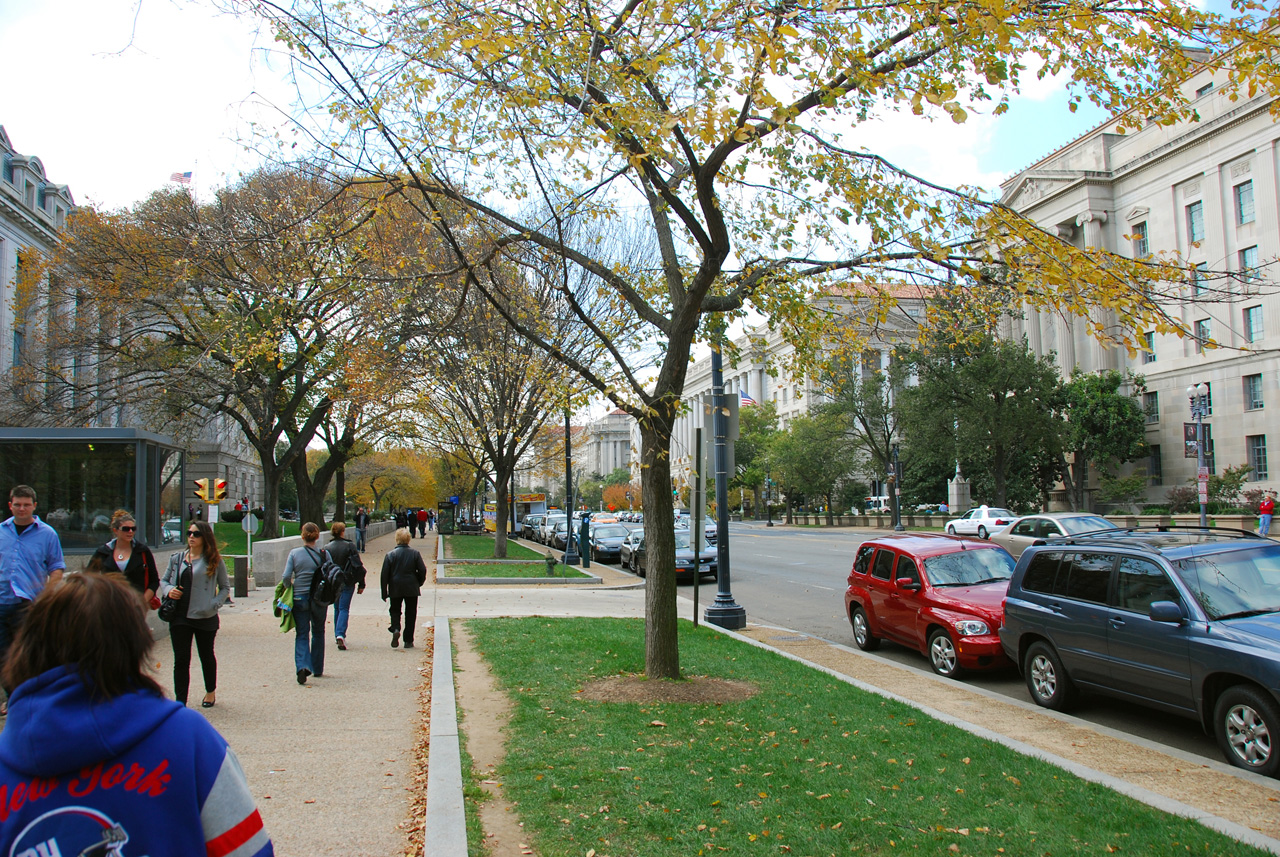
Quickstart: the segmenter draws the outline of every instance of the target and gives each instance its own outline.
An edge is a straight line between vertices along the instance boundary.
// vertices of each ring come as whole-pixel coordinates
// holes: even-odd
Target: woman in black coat
[[[413,635],[416,624],[417,604],[420,588],[426,581],[426,568],[421,554],[409,546],[411,534],[407,527],[401,527],[395,533],[397,546],[385,555],[381,572],[381,594],[383,602],[390,600],[390,628],[393,648],[399,646],[401,634],[401,607],[404,614],[404,638],[405,648],[413,648]]]
[[[87,565],[89,571],[123,573],[131,586],[139,592],[147,610],[159,606],[152,602],[159,587],[160,579],[154,556],[148,547],[140,541],[135,541],[137,526],[134,516],[124,510],[117,510],[114,514],[110,526],[115,537],[97,549]]]

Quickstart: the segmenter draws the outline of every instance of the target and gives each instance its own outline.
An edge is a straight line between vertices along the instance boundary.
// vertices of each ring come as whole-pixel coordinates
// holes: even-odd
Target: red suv
[[[877,648],[883,638],[926,653],[934,672],[947,677],[958,677],[964,670],[993,668],[1012,665],[1002,650],[998,633],[1002,618],[1002,602],[1016,563],[1005,549],[991,543],[953,536],[909,533],[883,536],[863,543],[858,548],[845,595],[846,609],[858,647],[869,652]]]

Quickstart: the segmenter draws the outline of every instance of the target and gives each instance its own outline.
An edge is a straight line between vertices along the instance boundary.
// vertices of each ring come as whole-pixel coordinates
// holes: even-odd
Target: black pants
[[[403,603],[404,622],[403,629],[403,639],[406,646],[412,644],[414,631],[416,623],[418,596],[402,597],[390,596],[390,618],[391,624],[390,629],[392,633],[399,633],[401,629],[401,609]]]
[[[175,699],[184,705],[187,703],[190,680],[190,666],[192,642],[194,637],[201,664],[206,694],[216,691],[217,666],[214,647],[217,630],[199,630],[187,624],[173,623],[170,627],[170,635],[174,656],[173,674]]]

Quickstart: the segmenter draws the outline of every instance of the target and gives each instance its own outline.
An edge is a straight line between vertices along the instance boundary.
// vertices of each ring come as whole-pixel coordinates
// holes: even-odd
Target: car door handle
[[[1126,625],[1124,618],[1119,616],[1112,616],[1110,619],[1110,623],[1112,627],[1117,629],[1122,628]]]

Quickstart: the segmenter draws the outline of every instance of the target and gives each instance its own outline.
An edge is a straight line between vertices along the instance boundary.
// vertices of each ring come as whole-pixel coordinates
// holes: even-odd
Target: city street
[[[737,603],[746,610],[749,621],[793,629],[824,640],[855,647],[852,632],[844,610],[843,594],[856,547],[875,533],[864,530],[781,527],[767,528],[764,522],[744,522],[730,525],[732,592]],[[1104,697],[1087,695],[1072,713],[1084,720],[1217,761],[1222,756],[1213,740],[1196,723]],[[1022,678],[1015,670],[999,670],[986,673],[969,673],[964,682],[1002,697],[1031,702]],[[886,641],[877,653],[863,653],[930,674],[930,666],[922,654]],[[697,596],[702,609],[715,600],[717,584],[709,579],[702,583]],[[692,586],[681,586],[680,596],[694,598]]]

